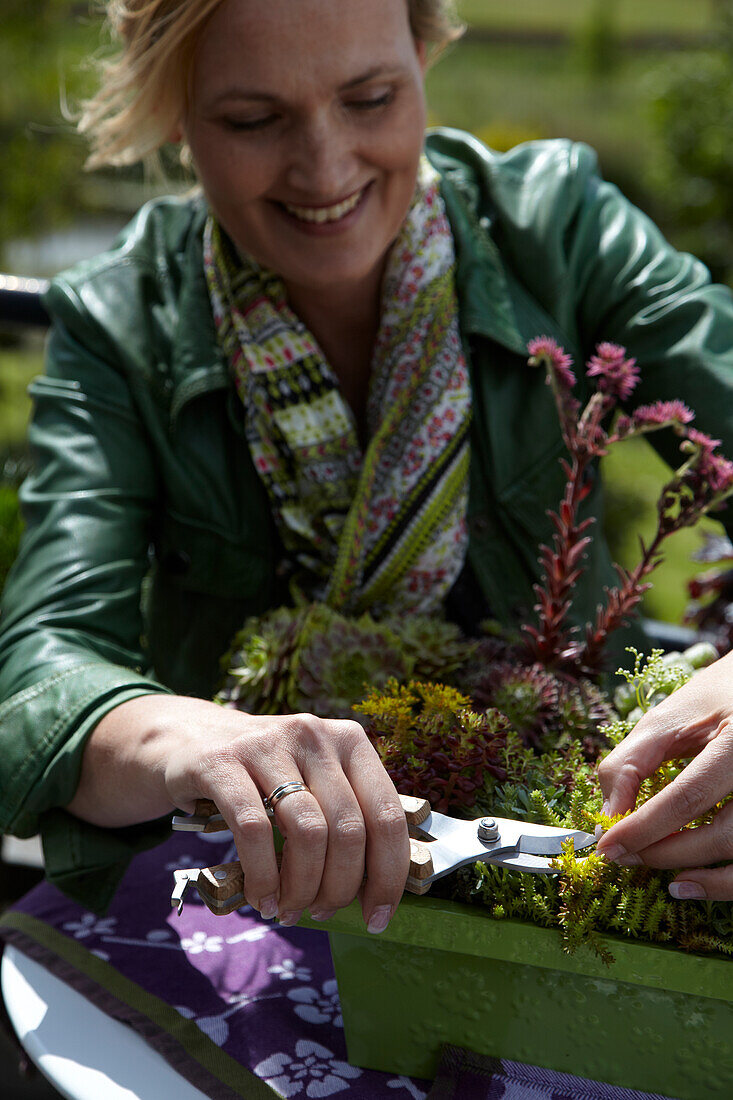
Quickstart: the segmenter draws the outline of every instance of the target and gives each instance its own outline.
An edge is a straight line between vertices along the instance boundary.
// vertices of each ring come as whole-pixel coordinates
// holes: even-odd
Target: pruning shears
[[[571,843],[575,852],[582,852],[596,844],[595,836],[586,832],[503,818],[457,819],[432,810],[428,801],[418,797],[399,795],[410,832],[410,868],[404,891],[420,895],[427,893],[434,882],[463,866],[479,862],[536,874],[558,873],[551,862],[562,854],[563,847]],[[175,883],[170,902],[181,912],[185,892],[189,886],[195,886],[203,901],[214,914],[224,915],[245,904],[243,871],[240,863],[234,862],[207,868],[180,869],[174,872]],[[212,832],[227,829],[227,825],[212,800],[198,800],[193,815],[173,817],[173,830]]]

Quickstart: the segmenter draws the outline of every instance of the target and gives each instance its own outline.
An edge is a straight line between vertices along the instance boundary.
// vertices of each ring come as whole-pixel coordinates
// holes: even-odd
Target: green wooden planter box
[[[528,1063],[683,1100],[727,1100],[733,1096],[733,960],[686,954],[669,947],[610,937],[606,940],[617,961],[608,966],[586,947],[569,956],[562,951],[559,932],[514,921],[496,921],[478,907],[406,895],[387,931],[378,937],[366,933],[357,904],[341,912],[329,922],[330,941],[342,1004],[349,1060],[359,1066],[427,1078],[435,1077],[441,1046],[448,1042],[485,1054]]]

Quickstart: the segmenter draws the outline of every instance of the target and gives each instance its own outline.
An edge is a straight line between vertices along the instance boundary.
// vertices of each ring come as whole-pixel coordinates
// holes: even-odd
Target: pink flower
[[[714,453],[721,442],[696,429],[688,429],[686,439],[679,445],[682,451],[693,455],[692,466],[688,476],[699,487],[703,487],[713,494],[728,493],[733,487],[733,463],[722,455]]]
[[[597,346],[596,353],[588,362],[587,376],[598,378],[597,391],[623,401],[629,397],[639,380],[639,372],[635,359],[627,359],[625,348],[611,343],[602,343]]]
[[[690,429],[687,433],[687,437],[692,443],[701,448],[705,452],[711,453],[714,449],[720,445],[721,441],[712,438],[708,435],[696,429]]]
[[[712,493],[728,492],[733,486],[733,462],[719,455],[703,450],[697,469],[699,474],[707,483]]]
[[[618,438],[622,439],[629,435],[634,430],[634,421],[628,415],[620,414],[615,423],[615,433]]]
[[[680,401],[676,400],[669,401],[658,401],[652,404],[638,407],[633,414],[633,421],[634,427],[639,428],[676,424],[685,425],[691,422],[694,418],[694,413]]]
[[[543,365],[552,369],[560,383],[569,389],[575,385],[576,379],[572,370],[573,360],[557,343],[553,338],[542,336],[532,340],[528,345],[529,357],[529,365],[534,366]]]

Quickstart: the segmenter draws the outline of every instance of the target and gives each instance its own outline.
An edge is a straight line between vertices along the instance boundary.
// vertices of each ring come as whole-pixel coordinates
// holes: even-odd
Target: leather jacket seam
[[[55,673],[13,695],[0,706],[0,719],[4,719],[13,715],[14,712],[22,708],[28,702],[72,675],[76,675],[89,669],[99,667],[99,662],[90,661],[70,667]]]
[[[69,714],[64,711],[46,731],[41,741],[33,746],[33,751],[27,755],[17,772],[15,778],[17,787],[22,789],[22,783],[27,774],[31,772],[40,755],[43,760],[45,753],[53,744],[58,733],[69,721]],[[25,698],[14,697],[7,702],[17,704],[8,708],[7,714],[49,688],[72,675],[77,675],[85,670],[100,667],[98,662],[90,662],[86,664],[75,666],[47,678],[39,684],[19,694]],[[91,689],[75,702],[75,714],[80,713],[87,705],[100,697],[99,685]],[[17,811],[11,808],[7,815],[7,822],[13,821]],[[122,682],[116,687],[125,687]]]

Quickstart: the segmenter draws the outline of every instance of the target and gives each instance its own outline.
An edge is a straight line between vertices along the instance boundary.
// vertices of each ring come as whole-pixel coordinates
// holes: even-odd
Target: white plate
[[[129,1027],[111,1018],[40,965],[11,946],[5,946],[0,969],[0,988],[12,1025],[29,1056],[62,1096],[70,1100],[206,1100],[205,1095],[182,1077]]]

